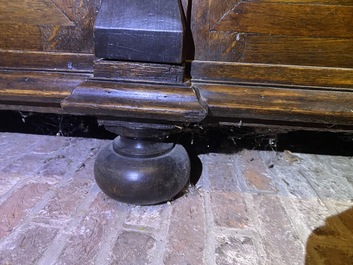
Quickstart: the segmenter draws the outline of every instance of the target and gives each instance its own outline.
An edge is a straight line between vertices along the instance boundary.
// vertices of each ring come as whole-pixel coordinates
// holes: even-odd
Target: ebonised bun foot
[[[94,172],[96,181],[101,190],[110,197],[119,201],[132,204],[143,205],[150,205],[165,202],[173,198],[185,187],[188,182],[190,174],[190,159],[184,147],[170,143],[162,142],[152,138],[141,138],[131,137],[131,130],[129,130],[128,136],[120,135],[111,143],[106,146],[99,152],[95,162]],[[121,132],[127,132],[125,127]]]

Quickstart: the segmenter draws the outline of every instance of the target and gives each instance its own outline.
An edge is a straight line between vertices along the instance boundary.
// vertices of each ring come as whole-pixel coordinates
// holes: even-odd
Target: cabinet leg
[[[167,134],[168,130],[161,130],[156,127],[152,128],[139,124],[129,124],[121,126],[107,127],[120,135],[111,143],[106,146],[99,152],[95,162],[94,172],[96,181],[98,185],[104,193],[110,197],[123,202],[140,205],[150,205],[164,202],[171,199],[179,193],[185,186],[189,180],[190,170],[190,160],[186,151],[182,146],[171,143],[167,143],[162,141]]]

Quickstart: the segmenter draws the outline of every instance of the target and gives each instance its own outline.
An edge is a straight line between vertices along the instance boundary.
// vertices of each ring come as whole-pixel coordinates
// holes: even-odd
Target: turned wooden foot
[[[103,192],[110,197],[122,202],[141,205],[147,205],[156,204],[170,200],[178,194],[185,186],[189,180],[190,170],[190,162],[189,157],[185,149],[180,145],[176,145],[172,143],[166,143],[161,141],[166,132],[155,129],[119,127],[119,135],[113,142],[109,144],[100,151],[97,157],[94,170],[96,182]]]

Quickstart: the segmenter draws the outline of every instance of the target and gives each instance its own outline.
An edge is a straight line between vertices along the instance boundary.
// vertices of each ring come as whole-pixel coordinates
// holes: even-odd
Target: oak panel
[[[315,38],[302,37],[263,35],[248,35],[243,38],[244,43],[238,42],[237,46],[240,48],[244,46],[242,56],[239,61],[243,62],[256,63],[285,64],[319,66],[332,67],[353,67],[353,39]],[[233,52],[237,53],[236,49],[233,49]]]
[[[42,25],[53,25],[70,26],[74,26],[74,22],[62,13],[52,1],[48,0],[13,0],[9,1],[0,1],[0,24],[19,24]]]
[[[193,1],[191,7],[191,27],[193,43],[195,50],[194,54],[192,56],[188,56],[187,59],[207,60],[216,61],[214,60],[225,61],[238,61],[242,52],[241,44],[237,38],[239,37],[237,33],[233,32],[210,31],[210,27],[212,27],[215,22],[223,16],[222,13],[230,10],[226,9],[233,7],[233,0],[225,1]]]
[[[102,0],[89,0],[85,1],[79,0],[15,0],[13,1],[2,1],[0,4],[0,27],[2,30],[0,33],[0,48],[14,50],[34,50],[52,52],[65,52],[88,53],[93,53],[93,27],[100,4]],[[28,45],[25,40],[29,43]]]
[[[241,0],[231,0],[215,1],[211,1],[213,0],[209,1],[209,28],[211,28],[222,19],[225,15],[226,14],[234,8]]]
[[[211,30],[222,31],[229,31],[253,33],[273,34],[295,36],[353,38],[353,7],[349,6],[317,5],[284,4],[280,3],[247,3],[241,2],[233,10],[225,15]]]
[[[7,24],[0,24],[0,49],[10,49],[27,50],[40,51],[43,47],[41,39],[41,32],[39,27],[34,25],[29,25]]]

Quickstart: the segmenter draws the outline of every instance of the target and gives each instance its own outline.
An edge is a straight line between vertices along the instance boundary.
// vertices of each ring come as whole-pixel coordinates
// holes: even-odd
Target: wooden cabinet
[[[0,2],[0,108],[62,113],[85,114],[121,119],[142,119],[166,122],[201,122],[208,116],[219,120],[245,124],[267,124],[297,126],[331,129],[350,129],[353,121],[353,0],[258,0],[250,1],[228,0],[185,0],[181,1],[186,20],[184,49],[186,60],[182,65],[141,62],[103,61],[94,56],[94,24],[101,5],[100,0],[14,0]]]

